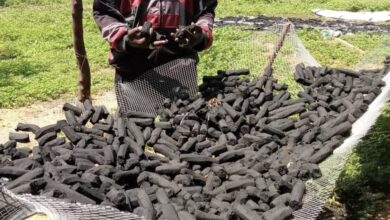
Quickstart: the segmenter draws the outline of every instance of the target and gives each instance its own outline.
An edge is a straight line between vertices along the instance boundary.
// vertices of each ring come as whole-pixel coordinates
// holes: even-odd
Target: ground
[[[0,109],[0,131],[0,143],[8,142],[8,133],[13,132],[18,122],[25,123],[31,123],[36,124],[39,126],[43,126],[56,123],[59,119],[60,120],[66,119],[62,110],[63,104],[67,102],[77,105],[78,101],[75,99],[59,99],[54,101],[48,102],[49,101],[43,102],[44,101],[37,102],[30,106],[11,109]],[[101,105],[105,105],[110,112],[115,112],[117,108],[117,104],[115,95],[113,91],[107,92],[101,95],[95,96],[92,98],[93,105],[97,106]],[[26,145],[21,144],[18,146],[35,146],[36,142],[32,140],[32,142]],[[30,139],[33,140],[33,136],[31,134]]]

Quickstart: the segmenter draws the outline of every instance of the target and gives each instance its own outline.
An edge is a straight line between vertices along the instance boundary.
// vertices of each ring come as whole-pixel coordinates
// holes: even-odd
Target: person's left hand
[[[204,39],[204,35],[202,30],[199,26],[192,24],[191,25],[178,29],[176,29],[176,33],[171,33],[171,35],[176,43],[181,47],[187,48],[191,48],[201,43]]]

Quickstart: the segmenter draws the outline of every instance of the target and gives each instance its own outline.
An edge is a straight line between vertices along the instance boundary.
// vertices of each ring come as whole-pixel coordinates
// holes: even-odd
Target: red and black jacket
[[[109,43],[111,50],[109,58],[109,62],[120,72],[127,73],[141,73],[149,69],[179,57],[192,54],[210,47],[212,43],[212,28],[217,4],[217,0],[94,0],[93,11],[94,18],[103,36]],[[181,48],[171,39],[167,45],[155,51],[153,59],[147,59],[152,50],[146,49],[130,48],[124,43],[123,38],[129,28],[129,24],[125,21],[130,17],[134,18],[132,26],[134,27],[142,25],[146,21],[151,22],[154,29],[160,33],[165,35],[170,39],[170,33],[174,32],[176,28],[194,23],[201,27],[205,36],[203,42],[192,49],[187,49]]]

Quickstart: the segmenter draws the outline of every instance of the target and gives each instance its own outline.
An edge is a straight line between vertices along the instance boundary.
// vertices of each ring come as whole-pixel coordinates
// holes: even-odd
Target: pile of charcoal
[[[171,100],[166,99],[157,116],[147,113],[129,111],[124,114],[110,114],[104,106],[94,106],[87,100],[82,108],[66,103],[63,107],[66,119],[44,127],[28,124],[18,123],[16,131],[9,134],[10,141],[0,146],[0,174],[7,188],[16,193],[30,193],[65,199],[69,201],[113,206],[121,210],[130,211],[148,219],[190,220],[195,219],[209,220],[236,219],[252,220],[289,218],[295,210],[300,208],[305,190],[304,181],[322,176],[318,164],[331,154],[349,134],[352,124],[366,111],[368,106],[380,93],[384,83],[381,79],[389,69],[390,59],[387,59],[385,69],[358,71],[298,65],[294,77],[304,88],[293,100],[286,85],[279,84],[276,79],[264,76],[251,80],[242,76],[250,73],[246,70],[232,71],[219,71],[216,76],[205,77],[198,96],[191,98],[184,93]],[[34,134],[39,146],[31,148],[16,147],[18,142],[30,142],[28,131]]]

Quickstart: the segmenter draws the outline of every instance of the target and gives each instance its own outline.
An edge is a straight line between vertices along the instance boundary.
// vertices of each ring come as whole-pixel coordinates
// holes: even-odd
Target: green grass
[[[357,48],[367,53],[365,54],[360,54],[358,50],[354,48],[350,48],[343,45],[334,39],[325,39],[319,30],[313,30],[305,29],[298,31],[298,35],[306,48],[317,61],[322,65],[336,67],[344,67],[355,68],[363,59],[366,55],[371,53],[375,50],[386,50],[386,47],[382,49],[381,45],[385,42],[389,41],[390,37],[385,34],[376,34],[360,33],[342,36],[341,39],[347,42]],[[380,54],[374,54],[382,62],[386,54],[378,55]],[[387,54],[390,54],[390,50],[387,50]]]
[[[376,200],[371,194],[383,193],[384,198],[390,198],[390,162],[389,158],[390,154],[390,136],[390,105],[387,105],[383,111],[377,122],[366,137],[364,137],[362,142],[356,147],[344,168],[337,182],[336,191],[339,200],[345,204],[348,212],[349,219],[367,219],[367,214],[371,214],[381,208],[381,200]]]
[[[31,104],[39,100],[74,97],[77,89],[77,77],[78,71],[72,46],[70,4],[67,0],[0,0],[0,64],[0,108],[22,106]],[[261,74],[268,56],[272,48],[277,35],[273,33],[252,32],[241,28],[224,27],[214,29],[214,45],[210,50],[200,53],[201,61],[198,67],[200,77],[204,75],[213,75],[220,69],[226,69],[249,68],[253,76]],[[113,71],[107,63],[108,45],[102,39],[95,23],[92,18],[92,7],[91,2],[84,2],[84,35],[92,76],[92,93],[96,94],[113,88]],[[360,62],[362,55],[355,50],[348,48],[332,40],[325,40],[318,30],[303,30],[298,33],[304,44],[320,64],[338,67],[353,67]],[[292,93],[297,92],[299,88],[292,79],[293,62],[289,59],[289,54],[281,53],[274,66],[276,77],[283,83],[289,84]],[[367,52],[374,49],[384,39],[384,35],[369,35],[364,33],[351,36],[343,36],[344,40]],[[236,1],[237,8],[249,14],[251,10],[266,4],[265,0],[256,2],[245,0]],[[219,2],[218,11],[229,12],[232,1],[228,0]],[[269,10],[279,10],[277,4],[286,5],[286,1],[269,1]],[[313,1],[300,1],[299,5],[314,4]],[[296,5],[299,1],[291,1],[290,7]],[[384,3],[376,3],[371,7],[385,5]],[[320,2],[330,4],[335,1],[321,1]]]
[[[27,8],[25,3],[12,2],[14,5],[0,9],[0,63],[0,75],[2,79],[0,85],[0,107],[12,107],[26,105],[38,100],[54,99],[59,97],[74,96],[76,92],[77,67],[72,46],[70,5],[68,1],[59,1],[44,3],[48,1],[28,1],[35,3]],[[112,85],[112,76],[99,70],[109,67],[107,63],[107,45],[102,39],[91,15],[91,4],[86,4],[84,15],[84,29],[85,41],[91,68],[93,83],[93,91],[105,89]],[[4,5],[11,4],[7,0]]]
[[[232,16],[257,15],[291,17],[315,17],[315,14],[310,10],[317,8],[340,10],[359,11],[367,11],[390,10],[390,1],[366,0],[239,0],[241,1],[233,0],[224,0],[219,2],[216,15],[219,17]]]

